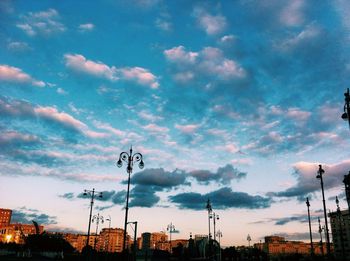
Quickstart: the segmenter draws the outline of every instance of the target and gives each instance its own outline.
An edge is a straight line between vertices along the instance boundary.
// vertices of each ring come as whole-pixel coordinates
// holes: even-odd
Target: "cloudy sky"
[[[208,234],[206,200],[210,198],[214,210],[220,217],[216,227],[223,232],[223,245],[246,244],[247,233],[256,243],[265,235],[280,234],[292,239],[308,239],[305,197],[310,197],[314,233],[318,230],[317,217],[322,215],[320,182],[315,178],[319,163],[323,165],[328,210],[335,210],[334,196],[339,195],[341,208],[346,208],[342,178],[350,170],[349,129],[340,117],[343,110],[344,92],[349,85],[350,73],[350,4],[344,0],[327,1],[277,0],[198,1],[126,0],[76,1],[50,1],[6,0],[0,2],[0,189],[1,207],[14,209],[14,221],[30,222],[34,218],[48,229],[87,232],[89,201],[80,194],[86,189],[104,191],[104,198],[95,202],[94,213],[112,217],[112,227],[123,227],[127,175],[125,165],[119,169],[116,164],[120,153],[131,148],[143,154],[145,167],[142,171],[136,165],[132,176],[129,221],[139,221],[139,232],[164,230],[171,221],[180,232],[173,238],[188,238],[190,234]]]

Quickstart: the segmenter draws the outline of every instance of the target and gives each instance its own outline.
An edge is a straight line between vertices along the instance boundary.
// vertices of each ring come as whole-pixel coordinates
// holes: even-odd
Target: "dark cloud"
[[[67,199],[73,199],[74,197],[74,193],[65,193],[61,195],[59,195],[59,197]]]
[[[243,192],[235,192],[230,188],[225,187],[215,191],[206,194],[202,194],[191,192],[187,193],[183,193],[173,196],[169,196],[170,201],[174,203],[178,204],[179,208],[188,209],[201,210],[205,209],[205,205],[208,198],[212,201],[213,208],[219,209],[236,208],[258,209],[263,208],[268,208],[271,203],[271,199],[266,197],[257,196],[253,196]]]
[[[155,196],[155,191],[152,186],[136,185],[131,191],[131,199],[129,205],[131,207],[148,207],[148,208],[152,207],[158,203],[160,199],[156,194]]]
[[[125,203],[126,201],[126,191],[124,190],[122,191],[118,191],[120,192],[115,193],[111,199],[111,201],[115,204],[116,204],[120,205]]]
[[[294,175],[297,180],[297,184],[283,191],[277,192],[271,194],[277,197],[294,197],[300,200],[305,200],[308,194],[316,192],[321,190],[320,181],[316,177],[319,168],[318,163],[301,162],[294,164]],[[323,176],[324,185],[325,189],[328,189],[341,186],[343,185],[344,174],[346,174],[350,168],[350,160],[345,161],[330,165],[324,164],[322,165],[325,172]]]
[[[157,190],[169,189],[181,185],[188,185],[190,184],[185,182],[186,178],[186,173],[180,170],[176,170],[172,172],[165,171],[162,167],[158,169],[147,169],[143,171],[137,173],[133,175],[131,179],[131,183],[134,184],[146,186],[151,186]]]
[[[238,169],[234,168],[231,164],[227,164],[226,166],[218,168],[217,172],[215,173],[205,170],[196,170],[189,173],[189,175],[196,179],[198,182],[207,184],[211,181],[215,181],[222,184],[226,184],[233,180],[239,180],[246,177],[247,173],[239,171]]]
[[[25,208],[21,208],[19,209],[13,210],[12,214],[11,223],[17,223],[32,224],[33,219],[36,222],[40,225],[44,225],[55,224],[58,222],[56,221],[57,217],[55,216],[50,216],[46,214],[41,213],[37,210],[29,209]]]

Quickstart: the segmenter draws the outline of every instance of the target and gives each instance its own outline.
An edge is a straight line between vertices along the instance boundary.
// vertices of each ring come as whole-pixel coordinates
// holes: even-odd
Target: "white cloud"
[[[58,12],[54,9],[48,9],[47,11],[35,12],[36,13],[30,12],[26,15],[21,17],[22,21],[16,25],[20,29],[24,31],[28,36],[43,35],[47,36],[51,35],[64,32],[66,29],[64,25],[60,21],[60,17]]]
[[[164,119],[163,118],[163,117],[155,115],[151,113],[147,112],[143,110],[138,113],[138,115],[139,117],[145,120],[151,121],[152,122],[160,120]]]
[[[33,78],[28,74],[23,72],[21,69],[7,65],[0,65],[0,81],[16,83],[23,84],[29,84],[38,87],[45,87],[45,82],[41,81],[39,81]]]
[[[103,78],[105,78],[109,80],[114,81],[118,79],[118,77],[116,77],[116,69],[114,66],[110,67],[103,63],[98,61],[87,60],[83,55],[75,54],[64,54],[65,62],[66,67],[78,72],[82,72],[88,74],[98,77]]]
[[[23,42],[19,42],[15,41],[17,42],[12,42],[8,43],[7,48],[11,51],[19,52],[26,51],[31,49],[27,43]]]
[[[175,128],[181,131],[182,133],[187,134],[191,134],[195,133],[200,126],[199,124],[195,124],[181,125],[177,124],[176,123]]]
[[[148,86],[153,89],[159,88],[158,78],[148,70],[144,68],[140,67],[133,67],[117,68],[114,66],[109,66],[99,61],[94,61],[86,59],[83,55],[77,54],[64,54],[65,63],[66,67],[72,70],[77,72],[84,73],[97,77],[107,79],[111,81],[116,81],[121,79],[130,81],[134,81],[138,84]]]
[[[198,55],[198,53],[194,52],[187,52],[185,49],[185,47],[180,45],[181,46],[174,47],[170,49],[164,51],[164,55],[165,55],[168,61],[175,63],[183,64],[184,63],[192,64],[195,62]]]
[[[170,31],[172,30],[172,26],[171,22],[168,21],[162,18],[157,18],[155,22],[155,26],[160,29],[164,31]]]
[[[92,31],[95,27],[95,25],[91,23],[87,23],[85,24],[80,24],[78,28],[80,32],[85,32]]]
[[[288,26],[297,26],[303,23],[304,19],[303,8],[305,4],[305,0],[290,0],[288,4],[283,8],[280,15],[280,19],[282,23]]]
[[[195,16],[200,27],[209,35],[215,35],[220,33],[226,28],[227,24],[226,18],[224,16],[220,15],[212,15],[205,11],[204,9],[200,8],[196,8],[194,11],[194,16]]]
[[[61,95],[66,95],[69,93],[64,90],[65,89],[60,88],[57,88],[56,92]]]
[[[135,81],[139,84],[149,86],[153,89],[157,89],[159,86],[159,84],[156,76],[150,72],[146,69],[139,67],[130,67],[132,68],[126,67],[128,68],[122,68],[117,70],[122,74],[123,79],[134,81]]]
[[[170,130],[166,127],[162,127],[158,125],[152,123],[142,127],[144,129],[152,133],[166,133]]]

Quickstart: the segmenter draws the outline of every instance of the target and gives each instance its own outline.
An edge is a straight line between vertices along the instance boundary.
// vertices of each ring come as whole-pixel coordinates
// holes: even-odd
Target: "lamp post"
[[[106,220],[107,221],[109,221],[108,235],[107,252],[109,252],[110,237],[111,225],[111,218],[109,214],[108,217]]]
[[[172,253],[172,247],[171,243],[172,239],[172,233],[173,233],[176,231],[175,227],[172,223],[172,221],[167,227],[167,231],[169,231],[169,235],[170,241],[169,240],[170,248],[170,253]]]
[[[126,249],[126,240],[128,213],[128,207],[130,183],[130,176],[133,170],[133,167],[134,163],[140,162],[139,163],[138,165],[141,170],[144,166],[143,157],[141,153],[132,153],[132,148],[131,146],[129,153],[127,152],[121,152],[117,164],[118,167],[122,167],[123,163],[123,161],[127,163],[127,168],[126,168],[128,175],[127,195],[126,199],[125,216],[124,228],[123,247],[123,251],[127,250]]]
[[[92,216],[92,210],[94,202],[94,199],[96,196],[97,193],[98,195],[101,199],[103,195],[102,192],[95,191],[94,187],[93,190],[84,190],[84,191],[83,195],[85,196],[89,195],[91,199],[90,204],[90,210],[88,226],[88,231],[86,244],[86,248],[88,248],[90,235],[91,222]]]
[[[247,236],[248,245],[250,249],[250,245],[251,237],[249,233]]]
[[[339,205],[339,201],[337,195],[336,197],[337,213],[339,225],[339,231],[341,244],[342,254],[342,260],[345,260],[345,253],[344,240],[343,235],[342,222],[343,220],[341,212]]]
[[[216,215],[216,214],[214,211],[212,215],[213,219],[213,225],[214,233],[213,231],[214,235],[214,240],[216,240],[216,220],[219,220],[219,215]]]
[[[134,224],[134,260],[136,261],[137,247],[137,221],[133,222],[128,222],[128,224]]]
[[[208,236],[209,242],[210,244],[211,238],[211,233],[210,220],[212,211],[212,207],[210,201],[210,200],[208,197],[206,208],[208,212],[208,222],[209,232]]]
[[[344,94],[345,97],[344,112],[341,117],[344,121],[348,121],[349,127],[350,129],[350,97],[349,88],[347,88],[347,92],[345,93]]]
[[[92,222],[96,221],[96,230],[94,244],[94,250],[96,250],[97,236],[99,223],[102,222],[100,223],[104,223],[104,217],[98,213],[96,216],[95,214],[92,220]]]
[[[221,261],[221,237],[223,236],[221,231],[219,229],[217,232],[217,236],[219,239],[219,251],[220,249],[219,254],[219,260]]]
[[[348,175],[344,175],[344,179],[343,182],[345,186],[345,190],[346,196],[349,212],[350,214],[350,170]]]
[[[307,198],[306,203],[308,214],[309,229],[311,249],[310,248],[311,254],[312,257],[314,253],[313,243],[312,236],[311,224],[310,213],[309,206],[310,208],[310,203],[308,197]]]
[[[322,175],[326,172],[322,169],[322,165],[319,165],[318,175],[315,177],[318,179],[320,179],[322,193],[323,203],[324,216],[325,222],[326,241],[327,245],[327,255],[330,256],[330,243],[329,234],[327,218],[326,207],[324,192],[323,176]]]
[[[322,234],[322,229],[320,221],[320,218],[318,217],[319,230],[318,231],[320,235],[320,239],[321,253],[323,257],[324,255],[323,245]]]

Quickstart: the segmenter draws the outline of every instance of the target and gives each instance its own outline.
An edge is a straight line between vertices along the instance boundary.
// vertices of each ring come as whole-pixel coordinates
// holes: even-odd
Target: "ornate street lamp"
[[[307,198],[306,202],[308,214],[309,230],[310,237],[311,251],[311,255],[315,254],[314,253],[313,242],[312,237],[311,222],[310,215],[310,211],[309,209],[310,205],[308,197]]]
[[[104,223],[104,217],[98,213],[96,216],[95,214],[92,220],[92,222],[95,222],[96,220],[96,230],[94,244],[94,250],[96,250],[97,236],[99,223],[102,222],[100,223]]]
[[[344,94],[345,97],[344,112],[341,117],[344,121],[348,121],[349,127],[350,129],[350,97],[349,88],[347,88],[347,92],[345,93]]]
[[[329,234],[327,218],[326,207],[324,192],[323,176],[322,175],[326,172],[322,169],[322,165],[319,165],[318,175],[315,177],[318,179],[320,179],[322,194],[323,202],[323,206],[325,222],[326,241],[327,245],[327,254],[329,257],[331,253],[330,250],[330,243]]]
[[[93,190],[84,190],[83,196],[87,196],[89,195],[91,199],[90,204],[90,210],[88,226],[88,231],[86,243],[86,248],[88,249],[90,234],[91,223],[92,215],[92,210],[94,202],[94,198],[95,198],[97,193],[98,197],[102,198],[103,194],[102,192],[95,191],[94,187]]]
[[[141,153],[132,153],[132,148],[131,146],[129,154],[128,152],[121,152],[117,164],[118,168],[123,166],[123,161],[127,163],[127,168],[126,168],[128,175],[127,195],[126,198],[125,217],[124,228],[123,247],[123,251],[127,250],[126,249],[126,236],[127,230],[128,216],[128,212],[129,206],[128,208],[129,202],[128,204],[129,198],[130,180],[130,176],[133,170],[133,167],[134,163],[140,162],[139,163],[138,165],[140,169],[143,169],[144,167],[143,157]]]
[[[174,224],[172,224],[172,221],[167,227],[167,231],[169,231],[169,235],[170,239],[169,243],[170,245],[170,253],[172,253],[172,247],[171,243],[172,239],[172,234],[176,232],[176,230]]]

